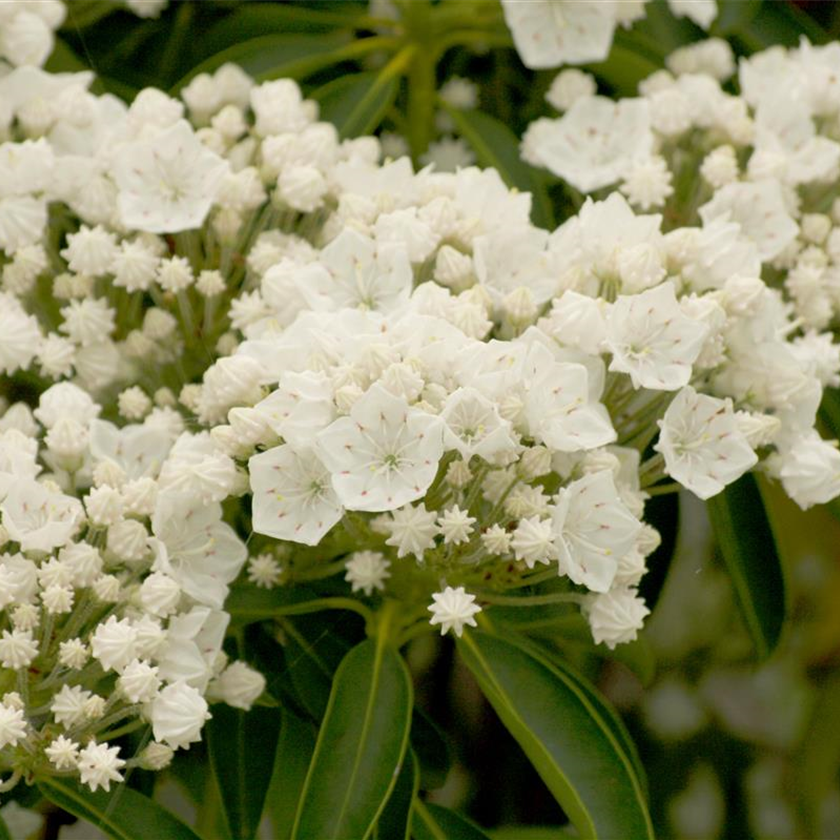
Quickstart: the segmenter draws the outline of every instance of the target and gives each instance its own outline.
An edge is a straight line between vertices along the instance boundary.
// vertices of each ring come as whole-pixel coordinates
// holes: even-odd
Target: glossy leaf
[[[272,839],[277,840],[288,840],[291,836],[299,800],[315,745],[315,732],[311,725],[292,714],[284,710],[279,742],[277,749],[274,769],[266,802],[266,808],[272,827]]]
[[[282,78],[301,78],[340,59],[340,55],[333,60],[332,54],[347,42],[347,36],[339,33],[309,35],[297,33],[263,35],[231,46],[201,62],[173,87],[172,93],[177,93],[199,73],[212,73],[224,64],[232,61],[258,80]]]
[[[250,840],[257,834],[274,765],[280,731],[281,715],[277,709],[254,707],[247,713],[223,704],[216,704],[212,710],[213,716],[205,728],[212,768],[218,783],[225,820],[233,840]]]
[[[580,682],[552,665],[545,657],[483,632],[468,632],[458,642],[459,652],[479,683],[483,692],[507,728],[518,742],[550,790],[583,837],[612,838],[652,838],[652,829],[642,787],[630,760],[588,690],[581,687]]]
[[[244,4],[212,26],[202,36],[202,47],[212,52],[217,52],[232,44],[271,33],[283,34],[294,32],[312,33],[322,31],[326,32],[339,27],[354,28],[359,21],[363,22],[367,9],[365,5],[348,2],[337,8],[328,10],[284,3],[268,3]]]
[[[524,639],[516,639],[517,644],[533,651],[536,656],[550,658],[551,665],[571,681],[583,693],[594,708],[602,721],[611,731],[619,748],[630,762],[641,787],[647,794],[647,778],[636,747],[621,718],[600,693],[595,686],[573,668],[559,656],[554,655]]]
[[[522,160],[519,151],[519,140],[510,128],[495,118],[481,111],[456,109],[441,100],[441,106],[448,112],[459,132],[475,152],[478,163],[486,167],[495,167],[508,187],[515,187],[532,195],[532,218],[535,224],[548,229],[554,229],[553,213],[545,185],[540,173]]]
[[[310,97],[320,104],[320,119],[331,122],[336,126],[342,139],[369,134],[379,125],[396,98],[399,88],[399,81],[396,76],[372,71],[341,76],[314,91]]]
[[[420,776],[419,766],[413,751],[409,750],[406,754],[395,785],[379,818],[373,835],[376,840],[410,840],[412,817],[412,805],[418,793]]]
[[[751,474],[747,474],[707,502],[707,508],[719,548],[730,576],[740,611],[760,659],[768,657],[778,644],[785,620],[787,601],[782,565],[762,498],[755,479]]]
[[[200,840],[199,836],[189,827],[169,811],[147,797],[127,787],[118,786],[109,793],[101,790],[94,793],[77,783],[64,778],[49,778],[39,781],[38,786],[45,797],[69,813],[88,822],[116,840]]]
[[[286,639],[285,646],[287,672],[297,696],[309,715],[315,720],[320,720],[324,714],[328,703],[335,671],[353,644],[339,632],[344,621],[353,619],[342,613],[328,612],[311,616],[306,616],[284,621],[282,627]]]
[[[331,694],[302,793],[292,837],[296,840],[359,840],[366,837],[382,811],[395,783],[407,746],[413,701],[411,679],[404,661],[380,636],[376,641],[368,640],[350,650],[335,675]]]
[[[412,830],[415,840],[489,840],[488,835],[464,817],[449,809],[433,804],[427,804],[417,801],[412,821]]]

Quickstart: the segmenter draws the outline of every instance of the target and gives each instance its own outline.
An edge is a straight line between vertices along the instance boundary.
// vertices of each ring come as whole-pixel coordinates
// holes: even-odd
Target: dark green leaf
[[[198,835],[169,811],[150,799],[127,787],[118,787],[109,793],[100,790],[94,793],[77,783],[66,779],[48,778],[39,781],[38,786],[45,797],[69,813],[88,822],[116,840],[199,840]]]
[[[412,714],[411,735],[411,742],[412,748],[419,762],[421,787],[425,790],[434,790],[443,786],[445,782],[452,764],[452,758],[446,738],[437,725],[423,712],[416,706]]]
[[[449,113],[459,132],[472,148],[480,165],[487,167],[494,167],[508,186],[532,194],[532,205],[531,216],[535,224],[547,229],[554,229],[553,212],[544,181],[539,172],[521,160],[518,138],[508,126],[486,113],[475,110],[462,110],[453,108],[441,100],[441,106]]]
[[[331,54],[348,41],[346,35],[330,33],[317,35],[293,34],[279,35],[266,35],[248,40],[225,49],[202,62],[173,87],[172,93],[177,93],[200,73],[212,73],[224,64],[230,62],[240,65],[245,71],[259,80],[285,77],[298,79],[332,63]]]
[[[208,29],[202,36],[202,49],[210,53],[216,53],[231,45],[260,36],[271,34],[326,32],[337,27],[353,28],[367,10],[365,5],[347,2],[341,8],[327,10],[283,3],[267,3],[245,4]]]
[[[787,604],[785,581],[781,562],[762,498],[754,477],[749,473],[706,502],[707,508],[719,548],[730,576],[740,611],[760,659],[768,657],[778,644],[784,624]]]
[[[272,839],[277,840],[290,840],[300,795],[315,746],[315,734],[312,726],[289,712],[283,711],[283,719],[274,769],[265,806],[272,826]]]
[[[375,840],[410,840],[412,809],[413,802],[418,793],[420,776],[418,763],[413,751],[409,750],[406,754],[394,788],[378,820],[374,834]]]
[[[483,632],[468,632],[458,642],[459,652],[479,683],[484,694],[582,836],[602,838],[652,838],[652,829],[642,787],[631,761],[587,689],[541,656]]]
[[[417,800],[415,804],[414,815],[412,821],[412,830],[415,840],[489,840],[488,836],[476,826],[464,817],[449,809],[432,804],[425,804]]]
[[[5,821],[1,815],[0,817],[0,840],[12,840],[11,835]]]
[[[397,77],[379,72],[371,71],[341,76],[312,92],[311,98],[320,103],[320,119],[331,122],[336,126],[342,139],[369,134],[378,126],[393,103],[399,90],[399,81]]]
[[[281,715],[277,709],[255,707],[247,713],[223,704],[216,704],[212,711],[213,716],[205,730],[212,767],[218,783],[224,815],[231,837],[235,840],[251,840],[255,836],[261,820],[266,796],[271,778],[280,731]]]
[[[358,840],[367,836],[382,810],[394,786],[398,769],[406,752],[413,704],[411,679],[404,661],[381,636],[376,641],[368,640],[350,650],[336,673],[328,705],[304,786],[292,836],[297,840]]]
[[[328,612],[283,621],[287,672],[297,696],[309,715],[319,721],[324,715],[332,687],[333,678],[336,670],[352,644],[340,631],[344,622],[354,621],[345,614]]]
[[[523,647],[534,651],[535,655],[549,658],[553,667],[562,673],[583,693],[594,708],[604,724],[609,727],[617,743],[618,747],[632,764],[636,776],[643,790],[647,794],[647,782],[646,775],[634,743],[622,720],[609,703],[591,683],[560,657],[535,646],[523,639],[516,638],[516,643]],[[629,647],[631,645],[621,645],[618,649]]]

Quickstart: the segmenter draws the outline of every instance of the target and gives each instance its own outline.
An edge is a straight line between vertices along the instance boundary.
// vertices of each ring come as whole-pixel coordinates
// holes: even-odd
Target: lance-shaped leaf
[[[200,840],[199,836],[170,812],[149,798],[125,786],[119,786],[109,792],[100,790],[94,793],[77,783],[64,778],[46,778],[38,782],[39,789],[47,799],[78,818],[86,820],[115,840]]]
[[[212,710],[213,717],[208,723],[205,731],[213,770],[218,784],[224,816],[231,836],[234,840],[250,840],[255,836],[259,827],[275,760],[275,755],[280,732],[281,714],[278,709],[256,707],[246,712],[218,703]]]
[[[609,840],[619,837],[629,839],[652,838],[653,834],[642,785],[624,748],[588,692],[567,674],[536,653],[486,633],[469,631],[458,641],[458,649],[495,711],[522,748],[582,837]]]
[[[376,640],[367,640],[351,650],[338,668],[301,797],[292,837],[296,840],[361,840],[369,835],[393,788],[406,751],[411,721],[413,698],[411,679],[404,661],[381,634]]]
[[[707,501],[707,508],[719,548],[731,579],[740,611],[754,644],[758,657],[763,659],[769,656],[778,644],[783,629],[787,605],[786,590],[782,565],[762,498],[755,479],[751,474],[747,474]]]

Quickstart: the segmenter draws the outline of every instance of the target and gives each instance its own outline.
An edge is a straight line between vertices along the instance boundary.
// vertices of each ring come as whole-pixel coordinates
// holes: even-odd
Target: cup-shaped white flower
[[[221,505],[211,504],[205,507],[195,501],[186,509],[180,504],[172,505],[164,498],[152,517],[152,528],[156,537],[151,543],[156,555],[152,571],[165,573],[179,583],[185,592],[201,603],[220,609],[228,592],[228,584],[235,579],[247,559],[247,549],[231,527],[222,521]]]
[[[525,2],[518,0],[503,0],[502,4],[506,22],[512,33],[517,52],[525,65],[533,69],[551,68],[564,64],[577,64],[604,60],[609,52],[617,22],[612,3],[584,3],[566,0],[532,0]]]
[[[440,417],[445,421],[444,437],[447,447],[455,449],[460,452],[464,460],[468,462],[474,454],[488,460],[501,453],[512,452],[516,446],[510,422],[502,418],[499,414],[497,406],[472,387],[458,388],[445,401]]]
[[[301,372],[287,371],[281,375],[277,389],[254,407],[266,420],[269,426],[288,443],[298,446],[311,444],[317,432],[334,420],[336,415],[332,383],[323,373],[311,371]]]
[[[642,99],[626,99],[614,102],[604,97],[594,96],[578,99],[563,117],[555,120],[541,118],[530,125],[523,139],[523,157],[534,165],[545,167],[582,192],[590,192],[615,183],[629,172],[634,162],[648,157],[653,149],[654,136],[651,129],[648,102]]]
[[[94,793],[101,786],[106,792],[110,791],[111,782],[123,782],[123,777],[119,770],[127,763],[118,757],[120,749],[117,745],[112,747],[105,743],[97,743],[92,741],[80,750],[78,757],[77,764],[80,774],[81,782],[88,785]]]
[[[331,311],[344,308],[359,308],[389,312],[407,301],[413,285],[413,274],[406,249],[393,243],[382,244],[350,228],[346,228],[319,254],[319,264],[306,267],[296,275],[299,291],[312,309],[318,311]]]
[[[443,422],[439,417],[409,406],[404,399],[396,397],[376,383],[354,405],[349,416],[338,419],[320,433],[317,440],[324,462],[332,473],[333,486],[344,506],[352,510],[375,511],[389,511],[422,497],[434,479],[443,450]]]
[[[556,361],[549,350],[536,343],[530,350],[525,363],[525,412],[531,434],[552,449],[564,452],[573,452],[601,447],[615,441],[616,435],[605,407],[599,403],[590,401],[589,374],[582,364]]]
[[[211,151],[197,138],[188,122],[180,120],[151,139],[144,139],[124,145],[117,153],[112,172],[119,191],[117,202],[122,223],[128,228],[156,233],[172,233],[199,227],[206,217],[229,166],[227,162]]]
[[[298,448],[287,443],[252,457],[249,461],[250,482],[253,493],[252,516],[253,527],[256,532],[277,538],[316,546],[323,537],[343,516],[343,508],[332,486],[330,472],[324,465],[315,450],[308,446]]]
[[[75,498],[59,493],[52,492],[34,480],[24,479],[12,485],[0,508],[2,512],[2,523],[12,540],[19,542],[23,550],[48,551],[66,544],[84,518],[84,511],[80,502]]]
[[[774,473],[780,477],[785,491],[801,508],[806,509],[816,504],[823,504],[836,497],[840,491],[840,452],[834,442],[822,440],[817,432],[812,430],[795,437],[780,448],[780,456],[773,459],[772,466]]]
[[[637,295],[619,296],[608,315],[606,345],[613,355],[610,370],[629,374],[634,386],[660,390],[676,390],[688,384],[693,364],[699,355],[708,334],[708,327],[703,323],[684,315],[676,298],[673,283],[666,282]]]
[[[203,692],[212,676],[214,664],[220,652],[230,617],[227,613],[196,605],[188,612],[179,614],[170,619],[162,649],[157,656],[158,674],[162,680],[170,682],[183,681]]]
[[[603,470],[589,474],[560,490],[552,514],[552,523],[555,535],[555,545],[559,558],[560,574],[567,574],[574,583],[581,584],[596,592],[605,592],[609,590],[618,569],[619,558],[633,548],[642,525],[629,511],[620,499],[611,471]]]
[[[740,428],[729,399],[724,400],[697,393],[693,387],[687,386],[674,397],[660,423],[660,436],[655,448],[665,457],[665,472],[704,501],[722,491],[726,485],[736,480],[757,463],[758,458]]]

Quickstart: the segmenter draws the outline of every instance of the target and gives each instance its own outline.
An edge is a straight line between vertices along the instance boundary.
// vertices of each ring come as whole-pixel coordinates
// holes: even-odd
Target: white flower
[[[618,588],[593,597],[590,602],[587,615],[595,643],[605,643],[610,649],[614,649],[616,645],[632,641],[637,638],[637,631],[643,627],[644,618],[651,612],[633,588]]]
[[[468,542],[471,533],[477,518],[469,516],[468,511],[459,509],[458,505],[453,505],[439,515],[437,521],[445,544],[459,544]]]
[[[130,661],[136,658],[137,631],[127,618],[117,619],[116,615],[111,615],[106,622],[99,624],[91,635],[90,639],[93,656],[100,662],[104,670],[114,670],[120,673]]]
[[[163,465],[158,479],[161,491],[166,491],[196,500],[203,504],[209,505],[214,502],[221,502],[229,495],[237,480],[236,466],[231,458],[218,450],[209,433],[190,434],[185,432],[176,441]]]
[[[349,416],[340,418],[318,434],[317,440],[323,461],[332,473],[333,486],[341,502],[350,510],[381,511],[394,510],[409,502],[422,497],[434,479],[443,449],[443,424],[439,417],[411,407],[405,400],[395,397],[379,385],[375,385],[354,404]]]
[[[247,572],[249,581],[261,588],[271,589],[279,583],[282,575],[283,569],[282,565],[273,557],[269,554],[262,554],[254,557],[249,560]]]
[[[620,557],[632,549],[642,525],[628,510],[619,497],[611,472],[606,470],[589,474],[560,490],[551,515],[560,573],[568,575],[574,583],[581,584],[596,592],[608,592],[616,574]]]
[[[189,611],[170,618],[164,642],[155,656],[159,670],[159,677],[167,682],[183,681],[203,692],[214,672],[214,667],[231,617],[226,613],[197,605]]]
[[[208,696],[214,699],[219,699],[233,707],[248,711],[260,695],[264,692],[266,685],[265,677],[242,661],[237,661],[230,664],[208,687]]]
[[[798,227],[786,208],[780,184],[773,179],[750,183],[740,182],[727,184],[717,191],[711,200],[698,210],[705,227],[718,218],[739,223],[744,235],[756,245],[761,259],[765,262],[776,257],[796,238]]]
[[[91,693],[80,686],[70,686],[64,683],[53,698],[50,707],[56,722],[68,728],[72,727],[84,720],[85,715],[84,710],[85,702],[91,697]]]
[[[523,139],[522,155],[530,164],[547,168],[582,192],[590,192],[615,183],[630,172],[635,161],[648,158],[653,150],[654,135],[651,129],[648,101],[641,99],[624,99],[617,102],[598,96],[577,99],[561,119],[540,118],[529,126]]]
[[[258,533],[309,545],[317,545],[325,534],[343,517],[343,507],[331,484],[330,472],[324,465],[315,450],[308,446],[299,448],[284,444],[252,457],[249,461],[249,471],[253,500],[252,513],[254,530]]]
[[[771,469],[781,480],[786,493],[802,508],[806,509],[816,504],[823,504],[840,495],[840,452],[835,443],[822,440],[815,431],[810,431],[781,446],[779,456],[771,460]]]
[[[77,499],[57,492],[52,492],[34,480],[24,479],[13,484],[0,507],[2,514],[2,523],[12,539],[20,543],[23,550],[49,551],[66,544],[84,518],[83,507]]]
[[[676,395],[659,423],[660,431],[659,440],[654,448],[665,456],[665,472],[703,500],[717,494],[756,464],[758,459],[746,437],[741,431],[730,400],[723,400],[697,393],[694,388],[687,386]]]
[[[352,554],[346,563],[346,569],[345,580],[350,583],[353,592],[361,590],[368,596],[372,595],[374,590],[384,591],[385,582],[390,576],[389,568],[391,564],[380,552],[370,551],[357,551]]]
[[[608,55],[617,21],[613,4],[604,2],[590,3],[571,0],[502,0],[506,22],[512,33],[517,51],[526,66],[533,69],[554,67],[564,64],[579,64],[602,61]]]
[[[41,348],[42,336],[37,318],[28,314],[14,296],[0,292],[0,373],[11,374],[18,370],[27,368]]]
[[[397,557],[402,557],[408,554],[414,554],[418,561],[422,560],[424,552],[435,544],[435,538],[441,531],[436,523],[438,515],[436,511],[428,511],[423,504],[406,506],[394,511],[391,515],[391,521],[386,525],[391,535],[386,539],[386,544],[397,548]]]
[[[159,233],[172,233],[199,227],[205,219],[229,165],[199,141],[188,122],[180,120],[150,140],[141,140],[126,144],[119,149],[114,162],[113,175],[119,189],[118,206],[122,223],[131,229]]]
[[[78,763],[79,749],[79,744],[63,735],[59,735],[51,741],[44,751],[47,757],[54,766],[59,770],[68,770],[76,768]]]
[[[296,275],[297,288],[310,307],[317,311],[333,311],[337,309],[354,307],[390,312],[406,302],[412,289],[413,275],[405,248],[395,244],[381,244],[347,227],[321,252],[318,262],[302,267]]]
[[[117,681],[117,686],[124,696],[132,703],[141,703],[148,702],[154,699],[162,682],[158,676],[158,668],[142,660],[134,659],[126,665]]]
[[[477,626],[474,616],[481,611],[481,607],[474,603],[475,596],[467,593],[463,587],[454,588],[447,586],[444,590],[433,594],[433,604],[427,608],[433,614],[430,620],[431,625],[440,625],[441,635],[445,635],[449,630],[453,630],[458,637],[462,635],[464,625]]]
[[[488,553],[492,555],[502,555],[507,553],[511,548],[512,535],[497,523],[493,525],[482,534],[481,539],[484,546]]]
[[[27,723],[23,710],[12,708],[4,703],[0,704],[0,750],[10,746],[15,747],[20,741],[26,737]]]
[[[447,447],[459,451],[466,463],[475,454],[490,462],[498,453],[513,452],[516,446],[510,422],[500,417],[497,406],[472,387],[464,387],[456,390],[448,396],[439,415],[446,424],[444,430],[444,441]]]
[[[111,782],[123,782],[123,777],[119,770],[127,763],[118,757],[120,749],[117,745],[112,747],[105,743],[98,744],[92,741],[80,750],[77,761],[81,782],[89,786],[94,793],[100,787],[108,793]]]
[[[178,681],[162,689],[151,704],[150,715],[155,739],[165,743],[174,749],[189,748],[190,744],[200,740],[200,734],[205,722],[211,717],[207,703],[198,690],[182,681]]]
[[[520,520],[510,539],[510,546],[514,551],[514,556],[519,560],[523,560],[530,569],[538,562],[548,564],[552,559],[556,559],[557,555],[554,545],[554,533],[551,520],[536,516]]]
[[[581,364],[556,361],[548,349],[536,343],[531,349],[525,362],[525,413],[531,434],[550,448],[558,451],[572,452],[600,447],[615,441],[616,435],[605,407],[599,403],[590,400],[590,385],[588,370]]]
[[[175,611],[181,598],[182,591],[178,582],[168,575],[160,572],[152,572],[142,583],[139,592],[140,602],[144,609],[153,616],[166,616]]]
[[[280,376],[277,389],[254,406],[255,410],[265,418],[269,426],[288,443],[297,446],[311,444],[316,434],[336,418],[332,384],[324,373],[308,371],[303,372],[285,371]]]
[[[569,68],[562,71],[554,78],[548,91],[545,96],[546,101],[559,111],[567,111],[578,99],[594,96],[597,91],[597,84],[594,77],[590,74],[575,68]]]
[[[706,325],[684,315],[677,300],[672,283],[667,282],[637,295],[619,296],[608,315],[606,344],[613,355],[610,370],[628,373],[636,388],[642,387],[660,390],[675,390],[686,385],[691,375],[692,367],[702,348],[708,332]]]
[[[222,520],[222,508],[217,503],[203,506],[194,502],[186,508],[179,505],[171,508],[165,501],[158,506],[152,519],[152,529],[156,538],[151,543],[156,556],[152,566],[153,571],[165,573],[176,581],[186,593],[201,603],[220,609],[228,592],[228,586],[238,575],[247,558],[247,549],[231,527]]]
[[[59,643],[59,661],[68,668],[77,669],[81,669],[88,661],[90,656],[90,652],[87,645],[80,638],[75,638]]]

